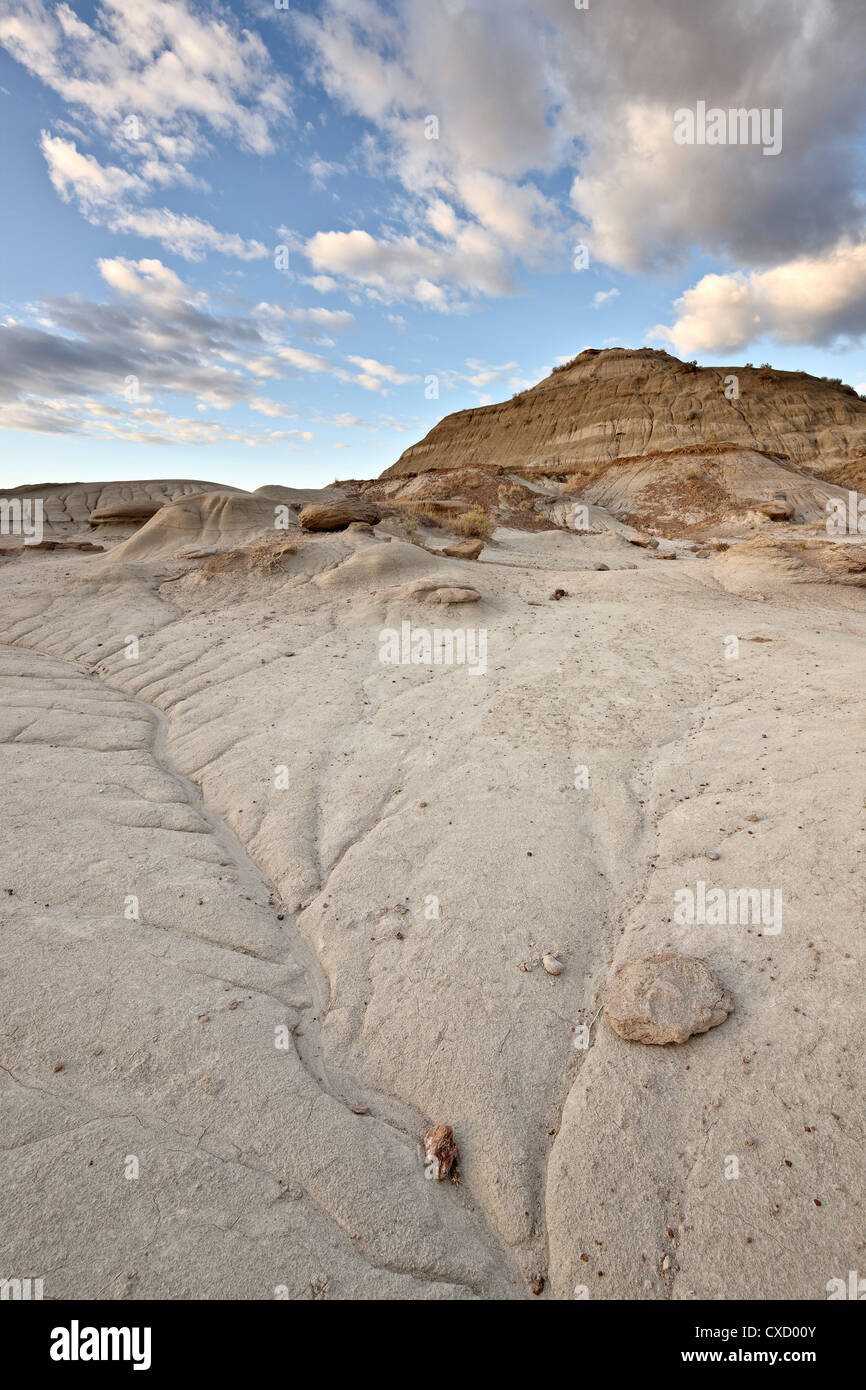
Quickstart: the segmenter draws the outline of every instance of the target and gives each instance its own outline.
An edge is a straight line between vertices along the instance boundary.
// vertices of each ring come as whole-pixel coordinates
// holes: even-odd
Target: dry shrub
[[[269,573],[281,568],[283,560],[286,556],[296,553],[296,547],[284,540],[272,539],[247,547],[236,548],[216,555],[207,560],[202,567],[202,571],[207,574],[220,574],[243,569],[252,573]]]
[[[457,518],[454,524],[456,532],[462,537],[470,537],[486,539],[492,530],[492,523],[486,513],[478,507],[474,507]]]
[[[498,497],[500,504],[511,507],[523,508],[529,510],[534,509],[535,495],[529,490],[517,484],[511,483],[498,486]]]
[[[441,504],[411,500],[395,500],[388,504],[394,511],[398,518],[406,521],[408,527],[409,518],[413,519],[416,527],[419,523],[434,528],[440,528],[443,524],[442,517],[436,511],[447,514],[449,509]]]

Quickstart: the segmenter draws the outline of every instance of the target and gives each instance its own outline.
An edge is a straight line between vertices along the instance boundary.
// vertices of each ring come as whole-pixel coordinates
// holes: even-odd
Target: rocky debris
[[[789,520],[793,517],[794,509],[790,503],[783,499],[776,499],[758,505],[754,510],[771,520]]]
[[[365,521],[351,521],[347,529],[350,532],[374,535],[375,534],[373,526],[369,523]]]
[[[457,1145],[454,1139],[453,1129],[450,1125],[440,1124],[427,1130],[424,1135],[425,1175],[428,1179],[442,1181],[450,1175],[454,1178],[452,1170],[458,1157]]]
[[[126,522],[147,521],[159,511],[164,503],[141,498],[133,501],[123,501],[94,509],[90,514],[90,524],[94,525],[113,522],[121,523]]]
[[[445,556],[470,560],[477,560],[484,547],[484,540],[467,538],[444,548],[441,552]]]
[[[633,532],[625,535],[625,539],[632,544],[647,549],[651,548],[654,549],[658,548],[659,543],[657,538],[648,536],[640,532]]]
[[[629,961],[620,966],[605,988],[603,1002],[605,1018],[619,1036],[629,1041],[651,1044],[683,1043],[694,1034],[703,1033],[725,1021],[734,1008],[734,1000],[705,960],[668,952],[644,959]]]
[[[597,562],[594,567],[596,571],[608,571],[609,567],[606,563],[602,562]]]
[[[558,976],[562,974],[565,968],[564,963],[554,955],[545,952],[542,958],[542,963],[545,970],[550,976]]]
[[[381,521],[381,513],[378,507],[369,502],[347,500],[310,504],[301,510],[298,518],[301,528],[308,531],[324,531],[328,532],[346,529],[354,522],[364,522],[372,526]]]
[[[549,596],[549,600],[558,601],[565,597],[569,596],[567,591],[561,588],[556,588]]]
[[[267,573],[280,570],[285,559],[296,553],[296,547],[287,541],[280,539],[270,539],[250,546],[234,548],[228,551],[210,552],[202,567],[202,573],[210,575],[239,570],[244,570],[250,573]]]

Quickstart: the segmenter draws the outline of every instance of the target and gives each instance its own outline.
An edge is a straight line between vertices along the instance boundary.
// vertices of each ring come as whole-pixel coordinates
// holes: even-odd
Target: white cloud
[[[318,188],[324,188],[329,178],[346,174],[347,170],[346,166],[338,162],[325,160],[317,154],[307,161],[306,168],[312,177],[314,185]]]
[[[278,321],[289,321],[305,329],[316,330],[347,331],[357,327],[355,316],[349,311],[337,311],[318,306],[309,308],[297,307],[289,309],[267,302],[261,302],[255,309],[256,315]]]
[[[66,102],[91,139],[96,132],[120,158],[116,163],[79,150],[80,130],[61,118],[57,126],[75,138],[42,132],[41,146],[52,183],[65,202],[75,202],[87,220],[116,232],[157,240],[168,250],[195,261],[212,251],[250,261],[270,254],[261,242],[217,230],[208,221],[164,207],[141,206],[147,194],[176,185],[208,190],[189,165],[210,148],[208,136],[216,135],[260,156],[272,152],[278,127],[291,119],[288,80],[275,71],[262,39],[221,11],[198,12],[183,0],[135,0],[101,0],[90,24],[79,18],[65,2],[49,8],[42,0],[7,0],[0,22],[0,45]]]
[[[159,135],[196,137],[202,127],[260,155],[273,151],[273,128],[289,117],[289,82],[275,71],[261,37],[239,26],[227,11],[197,12],[183,0],[105,0],[97,5],[92,26],[77,17],[65,2],[49,9],[41,0],[8,0],[0,22],[0,44],[68,103],[72,110],[86,115],[107,135],[120,135],[119,126],[134,113],[147,139]]]
[[[753,0],[753,4],[704,6],[696,24],[693,0],[658,0],[652,5],[628,4],[598,5],[585,17],[560,0],[527,0],[519,6],[479,0],[432,6],[425,0],[404,0],[394,12],[368,0],[326,0],[315,12],[298,16],[298,29],[311,50],[314,71],[331,98],[372,126],[362,149],[370,171],[401,181],[409,236],[369,231],[321,233],[306,245],[315,267],[385,300],[404,299],[442,310],[459,304],[459,295],[515,293],[514,263],[564,265],[564,207],[541,190],[539,177],[569,169],[574,177],[571,201],[595,260],[631,271],[664,270],[683,264],[698,250],[751,270],[824,253],[844,238],[857,239],[863,221],[857,141],[864,114],[859,58],[866,42],[866,10],[860,0]],[[674,110],[700,97],[724,107],[784,108],[784,153],[769,161],[754,146],[684,147],[673,140]],[[430,139],[428,116],[439,124]]]
[[[382,364],[375,359],[356,356],[349,356],[347,359],[371,376],[380,377],[391,384],[399,385],[418,380],[418,375],[407,374],[388,364]]]
[[[457,231],[454,242],[446,247],[409,236],[377,239],[364,230],[318,232],[307,241],[304,251],[316,271],[342,277],[352,283],[365,287],[372,296],[384,302],[410,298],[427,307],[446,310],[460,307],[459,292],[494,294],[514,294],[519,289],[511,274],[505,251],[477,226],[464,223]]]
[[[286,409],[283,404],[266,397],[254,397],[249,402],[249,406],[254,411],[270,417],[277,417],[296,418],[296,414]]]
[[[311,285],[318,293],[328,293],[334,291],[339,287],[337,281],[331,277],[326,275],[317,275],[310,277],[305,277],[303,282]]]
[[[369,432],[378,432],[385,429],[403,433],[409,430],[410,426],[404,422],[393,417],[380,416],[377,420],[367,421],[347,411],[330,418],[319,417],[321,423],[330,425],[340,429],[362,429]]]
[[[262,259],[270,254],[270,250],[258,241],[245,239],[236,234],[220,232],[210,224],[192,216],[176,214],[165,208],[129,208],[125,202],[127,196],[140,197],[147,191],[147,184],[137,174],[129,174],[117,166],[102,166],[93,156],[81,154],[71,142],[43,131],[41,142],[52,182],[64,201],[75,200],[83,214],[94,223],[107,226],[110,230],[158,240],[165,248],[190,260],[200,260],[207,251],[215,251],[244,260]]]
[[[766,338],[783,345],[805,343],[825,347],[840,339],[859,340],[866,334],[866,243],[844,243],[823,257],[801,257],[767,271],[706,275],[675,302],[677,317],[672,326],[658,325],[649,336],[672,342],[680,355],[690,357],[700,353],[716,354],[740,349],[756,338]]]
[[[618,289],[614,288],[605,291],[599,291],[593,296],[592,307],[596,309],[600,308],[603,304],[618,297],[620,293]]]

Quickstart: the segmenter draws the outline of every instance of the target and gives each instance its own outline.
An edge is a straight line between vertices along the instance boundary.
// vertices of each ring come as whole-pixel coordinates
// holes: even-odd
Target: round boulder
[[[354,522],[364,522],[375,526],[381,519],[381,513],[378,507],[368,502],[346,500],[310,504],[302,509],[298,518],[301,528],[306,531],[331,532],[346,529]]]
[[[616,1033],[625,1040],[649,1044],[683,1043],[694,1034],[703,1033],[725,1021],[734,1008],[733,998],[704,959],[668,952],[644,959],[629,961],[620,966],[605,988],[603,1001],[605,1018]]]

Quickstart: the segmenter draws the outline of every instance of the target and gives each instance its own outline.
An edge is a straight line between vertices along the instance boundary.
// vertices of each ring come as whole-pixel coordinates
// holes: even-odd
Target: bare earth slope
[[[696,368],[662,351],[589,348],[535,386],[505,402],[458,412],[447,416],[382,475],[386,479],[458,467],[499,467],[520,471],[558,474],[619,458],[717,442],[735,443],[772,454],[814,471],[866,456],[866,405],[852,389],[801,373],[748,367]],[[735,374],[740,396],[730,400],[725,396],[725,379]]]
[[[288,537],[293,547],[269,573],[208,573],[206,560],[167,569],[161,547],[134,557],[25,554],[0,566],[6,827],[0,918],[1,1268],[44,1275],[46,1297],[80,1296],[289,1297],[525,1297],[543,1275],[543,1298],[824,1298],[827,1281],[863,1264],[862,945],[866,593],[843,574],[765,547],[664,566],[616,534],[498,531],[475,564],[362,532]],[[736,1010],[722,1026],[677,1048],[623,1042],[598,1016],[600,989],[619,962],[668,950],[705,957],[734,996]],[[404,623],[487,629],[487,669],[381,663],[381,633]],[[759,924],[678,925],[674,894],[698,883],[782,891],[783,930],[766,936]],[[460,1152],[458,1185],[425,1181],[420,1138],[429,1123],[453,1124]],[[458,610],[425,606],[406,587],[431,576],[476,587],[482,600]],[[542,968],[544,952],[564,962],[558,977]]]

